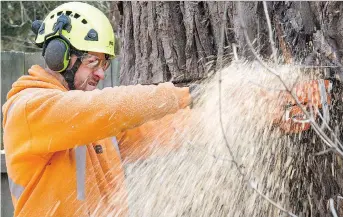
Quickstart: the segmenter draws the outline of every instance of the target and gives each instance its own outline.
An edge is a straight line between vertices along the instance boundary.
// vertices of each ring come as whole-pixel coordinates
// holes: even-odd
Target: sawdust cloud
[[[270,204],[247,185],[247,181],[254,183],[261,192],[287,210],[293,210],[289,203],[290,195],[287,183],[291,178],[295,168],[292,168],[291,160],[287,154],[291,140],[286,136],[281,136],[278,130],[272,127],[269,115],[274,112],[278,102],[277,93],[284,88],[279,80],[257,63],[249,63],[235,62],[221,71],[222,89],[221,103],[219,95],[219,72],[203,84],[204,92],[193,108],[196,115],[186,129],[178,129],[176,137],[183,142],[180,148],[167,154],[153,157],[127,165],[125,170],[128,193],[129,209],[129,216],[281,216],[282,212]],[[299,71],[289,66],[281,66],[276,69],[289,87],[299,80]],[[220,102],[222,107],[221,115],[227,142],[233,153],[234,159],[230,155],[221,129],[219,107]],[[241,176],[232,160],[236,161],[246,177]],[[263,93],[267,93],[269,97],[264,97]]]

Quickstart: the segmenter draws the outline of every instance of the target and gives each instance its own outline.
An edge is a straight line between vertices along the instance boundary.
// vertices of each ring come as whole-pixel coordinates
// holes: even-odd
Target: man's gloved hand
[[[198,84],[191,84],[189,87],[189,91],[191,96],[192,102],[191,101],[191,106],[192,108],[193,104],[197,102],[202,94],[204,93],[204,89],[202,85]]]

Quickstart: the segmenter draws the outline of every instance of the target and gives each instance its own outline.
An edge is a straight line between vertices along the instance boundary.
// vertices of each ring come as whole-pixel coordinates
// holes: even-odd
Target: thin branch
[[[6,19],[2,19],[2,22],[13,28],[20,28],[22,27],[27,23],[23,22],[20,24],[12,24],[8,21]]]
[[[324,150],[320,152],[314,154],[314,156],[320,156],[325,154],[334,150],[333,148],[329,148],[329,149]]]
[[[31,41],[27,41],[13,37],[9,36],[3,36],[5,35],[1,36],[1,39],[4,40],[9,40],[14,44],[19,45],[19,47],[34,49],[38,51],[42,49],[35,46],[34,45]],[[25,45],[26,42],[29,45]],[[13,39],[17,41],[12,41]],[[30,46],[31,45],[33,46]]]
[[[209,153],[209,152],[203,149],[199,148],[199,146],[193,146],[191,142],[187,140],[186,143],[187,141],[188,145],[187,147],[190,147],[194,149],[195,150],[199,151],[199,150],[205,154],[211,157],[216,160],[219,160],[225,162],[231,162],[231,163],[233,162],[232,159],[229,159],[224,157],[218,156],[213,153]]]
[[[222,96],[221,98],[222,92],[222,65],[223,67],[222,58],[222,54],[219,54],[219,62],[220,60],[219,65],[220,65],[219,70],[219,119],[223,136],[231,158],[233,163],[236,167],[240,175],[244,177],[245,176],[240,167],[235,159],[234,155],[228,142],[228,140],[226,136],[226,131],[225,133],[222,115]],[[221,32],[221,44],[224,44],[224,35],[226,20],[226,16],[227,2],[225,2],[224,5],[224,9],[222,21]]]
[[[334,206],[334,200],[331,198],[329,201],[331,213],[332,213],[333,217],[338,217],[337,213]]]
[[[48,14],[50,11],[48,7],[46,5],[44,1],[42,2],[43,4],[43,6]]]
[[[285,91],[285,89],[274,88],[270,88],[255,82],[249,79],[247,79],[248,83],[250,83],[259,87],[268,91],[273,91],[278,92]]]
[[[341,199],[343,202],[343,197],[341,196],[337,196],[337,207],[336,208],[340,214],[340,209]]]
[[[32,23],[34,21],[31,20],[27,13],[27,9],[25,6],[23,9],[24,15],[26,18],[25,22],[29,21],[32,25]]]
[[[40,49],[35,47],[27,46],[23,45],[22,43],[16,42],[11,42],[14,44],[19,46],[17,47],[23,48],[27,48],[34,49],[38,51],[40,51]],[[2,49],[4,50],[6,48],[3,47]],[[12,47],[11,49],[13,49]]]
[[[227,20],[226,17],[226,12],[227,6],[228,8],[227,2],[224,2],[223,14],[221,26],[221,41],[219,46],[218,55],[217,70],[221,70],[223,65],[223,61],[224,45],[225,39],[224,41],[225,33],[225,25]],[[219,68],[218,66],[219,64]]]
[[[290,216],[294,217],[298,217],[296,215],[289,211],[285,209],[273,201],[269,198],[264,195],[263,193],[258,190],[256,184],[255,184],[251,182],[249,182],[250,187],[251,187],[260,195],[266,200],[273,205],[282,211]]]
[[[24,7],[22,1],[20,1],[21,13],[21,23],[24,23]]]
[[[301,68],[307,69],[314,68],[341,68],[340,66],[336,66],[324,65],[317,66],[311,65],[295,65],[295,64],[291,66]]]
[[[339,139],[336,134],[333,130],[328,124],[326,121],[323,121],[323,126],[327,126],[326,127],[334,138],[337,144],[336,146],[338,146],[339,145],[343,150],[343,146],[342,144],[339,140]],[[315,108],[317,113],[322,120],[324,120],[324,118],[319,111],[319,110],[316,106]],[[322,130],[322,127],[321,128]]]
[[[188,144],[187,147],[190,147],[195,150],[200,151],[216,160],[220,160],[224,162],[232,162],[232,159],[229,159],[222,156],[218,156],[213,153],[209,153],[208,151],[201,148],[198,147],[200,146],[194,146],[192,142],[190,140],[186,139],[185,140],[185,142]],[[174,130],[178,135],[179,137],[180,135],[180,138],[186,138],[183,135],[178,129],[174,128]]]
[[[268,11],[268,7],[267,6],[266,1],[263,1],[263,5],[266,18],[268,26],[269,34],[269,38],[271,45],[272,49],[272,53],[274,60],[275,64],[277,64],[277,50],[275,46],[275,43],[273,39],[273,33],[270,19]]]
[[[234,58],[237,62],[239,60],[237,52],[237,45],[234,43],[232,43],[232,48],[234,56]]]
[[[1,38],[7,39],[12,41],[13,40],[20,41],[18,42],[31,43],[29,42],[31,41],[20,38],[11,36],[4,35],[1,35]]]

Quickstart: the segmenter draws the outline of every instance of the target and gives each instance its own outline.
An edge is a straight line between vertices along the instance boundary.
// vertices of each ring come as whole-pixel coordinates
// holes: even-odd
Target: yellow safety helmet
[[[42,47],[46,41],[52,38],[60,36],[72,45],[76,49],[82,51],[90,51],[108,54],[110,58],[114,58],[114,45],[115,41],[113,29],[107,17],[98,9],[88,4],[80,2],[71,2],[60,5],[48,14],[44,21],[39,24],[37,29],[34,30],[34,24],[32,28],[35,32],[37,36],[35,41],[37,45]],[[67,19],[69,23],[62,28],[61,33],[55,31],[58,23],[63,17]]]

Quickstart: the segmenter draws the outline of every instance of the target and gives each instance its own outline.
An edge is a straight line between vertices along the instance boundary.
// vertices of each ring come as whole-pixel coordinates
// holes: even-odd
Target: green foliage
[[[31,25],[33,21],[38,20],[43,20],[48,13],[55,8],[61,4],[68,1],[1,1],[1,51],[7,51],[11,50],[29,52],[37,52],[41,50],[33,44],[35,37],[34,33],[31,30]],[[110,8],[112,2],[106,2],[100,1],[88,2],[86,3],[93,5],[98,8],[110,17],[112,16]]]

